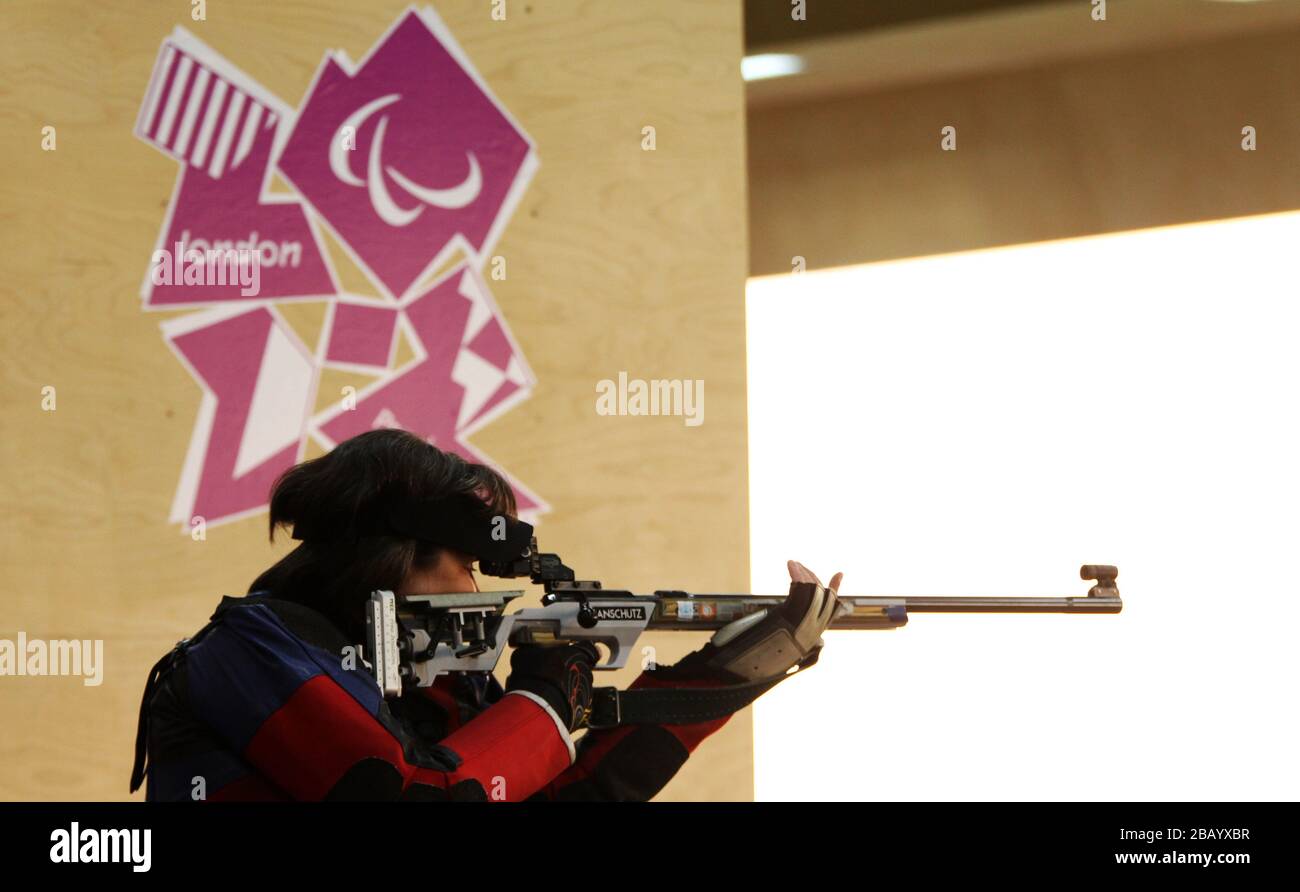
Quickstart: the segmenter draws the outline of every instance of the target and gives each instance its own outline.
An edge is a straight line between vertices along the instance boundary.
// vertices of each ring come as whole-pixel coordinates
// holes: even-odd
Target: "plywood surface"
[[[166,348],[157,326],[169,313],[142,313],[137,292],[176,176],[175,163],[132,137],[132,126],[159,43],[175,24],[182,24],[294,106],[327,48],[342,48],[359,59],[403,8],[400,2],[209,2],[207,22],[191,22],[187,4],[10,1],[0,11],[0,237],[4,260],[0,300],[0,636],[105,639],[105,682],[90,688],[73,678],[0,678],[0,799],[113,799],[125,797],[138,702],[148,668],[175,640],[198,629],[221,595],[239,592],[286,547],[267,545],[263,516],[219,528],[197,543],[165,523],[200,398],[198,388]],[[488,2],[448,0],[436,8],[501,100],[537,143],[541,167],[496,250],[508,259],[508,279],[491,285],[540,383],[532,399],[475,436],[474,442],[554,506],[538,530],[544,543],[587,576],[643,592],[663,586],[729,590],[747,584],[743,283],[746,258],[740,11],[737,3],[510,1],[506,21],[492,21]],[[596,382],[623,370],[634,376],[705,379],[707,420],[690,428],[679,418],[603,418],[594,412]],[[743,799],[752,796],[749,717],[743,714],[699,752],[662,798]],[[661,644],[661,660],[700,643],[676,639]],[[57,151],[40,150],[41,127],[57,127]],[[57,387],[57,411],[40,410],[44,386]],[[657,129],[657,151],[640,148],[644,126]]]

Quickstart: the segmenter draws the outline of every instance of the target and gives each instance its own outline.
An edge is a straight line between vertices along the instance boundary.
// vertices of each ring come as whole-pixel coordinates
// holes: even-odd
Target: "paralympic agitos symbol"
[[[296,111],[186,30],[178,27],[162,44],[136,124],[135,135],[177,161],[181,168],[142,290],[144,309],[196,309],[161,323],[165,340],[204,392],[169,519],[187,528],[199,516],[208,526],[263,511],[270,482],[304,455],[309,439],[326,448],[368,428],[401,426],[474,461],[487,461],[466,437],[531,394],[535,380],[480,271],[538,165],[533,143],[491,93],[433,9],[407,9],[357,65],[341,52],[327,53]],[[324,227],[375,287],[378,298],[348,294],[341,288],[319,227]],[[324,323],[312,343],[291,326],[281,308],[289,302],[325,302]],[[375,374],[372,384],[333,399],[320,392],[321,371],[330,368]],[[513,485],[522,513],[535,516],[547,506],[501,468]],[[230,270],[223,261],[238,256],[256,265],[256,294]],[[397,363],[400,342],[412,358]]]
[[[367,187],[373,211],[391,226],[407,226],[425,210],[422,205],[406,210],[396,204],[385,184],[385,174],[401,186],[410,195],[429,205],[447,209],[460,209],[476,201],[482,189],[481,170],[472,152],[466,152],[470,170],[464,182],[452,188],[434,189],[417,185],[393,168],[382,164],[382,144],[388,121],[386,116],[381,119],[375,130],[370,149],[366,181],[359,178],[350,170],[349,151],[355,148],[355,134],[366,122],[370,115],[401,99],[400,94],[390,94],[368,103],[344,121],[335,133],[330,146],[330,166],[335,178],[347,185]]]

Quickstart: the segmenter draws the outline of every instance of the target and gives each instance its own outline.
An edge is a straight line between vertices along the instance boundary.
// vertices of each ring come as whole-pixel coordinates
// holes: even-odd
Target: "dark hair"
[[[271,490],[269,528],[272,542],[277,528],[291,529],[299,520],[333,529],[346,529],[357,517],[372,516],[396,500],[432,501],[456,495],[476,495],[492,513],[515,517],[516,503],[510,486],[495,470],[443,451],[407,431],[386,429],[366,432],[341,443],[327,455],[298,464],[281,475]],[[352,640],[359,641],[364,627],[363,605],[374,590],[395,590],[410,572],[430,566],[438,559],[441,547],[429,542],[393,534],[356,535],[333,541],[307,540],[263,573],[250,585],[249,592],[266,592],[269,596],[302,604],[323,613]]]

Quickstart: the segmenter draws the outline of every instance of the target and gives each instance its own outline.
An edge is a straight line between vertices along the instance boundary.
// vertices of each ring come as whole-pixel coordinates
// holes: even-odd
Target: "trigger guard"
[[[598,659],[592,668],[596,671],[610,671],[623,668],[624,655],[619,641],[615,638],[604,638],[596,639],[588,639],[592,645],[604,645],[609,653],[601,660],[598,647]]]

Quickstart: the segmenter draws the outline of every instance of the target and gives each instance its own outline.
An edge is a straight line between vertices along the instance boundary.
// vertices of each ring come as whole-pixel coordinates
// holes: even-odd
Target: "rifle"
[[[602,644],[610,651],[594,668],[608,671],[624,667],[637,640],[647,630],[714,631],[739,618],[781,604],[785,597],[744,594],[698,594],[664,589],[647,596],[602,588],[600,581],[579,581],[556,553],[539,553],[535,536],[520,558],[502,561],[480,560],[482,574],[504,578],[526,577],[544,588],[543,606],[505,613],[505,607],[525,593],[521,590],[395,596],[391,591],[374,591],[368,606],[364,655],[385,697],[400,695],[404,685],[427,687],[442,673],[493,671],[507,645],[585,641]],[[910,613],[1031,613],[1116,614],[1123,609],[1114,565],[1083,565],[1079,577],[1095,583],[1083,597],[837,596],[843,607],[830,629],[895,629],[907,624]],[[613,707],[613,723],[619,723],[618,691],[605,687]]]

